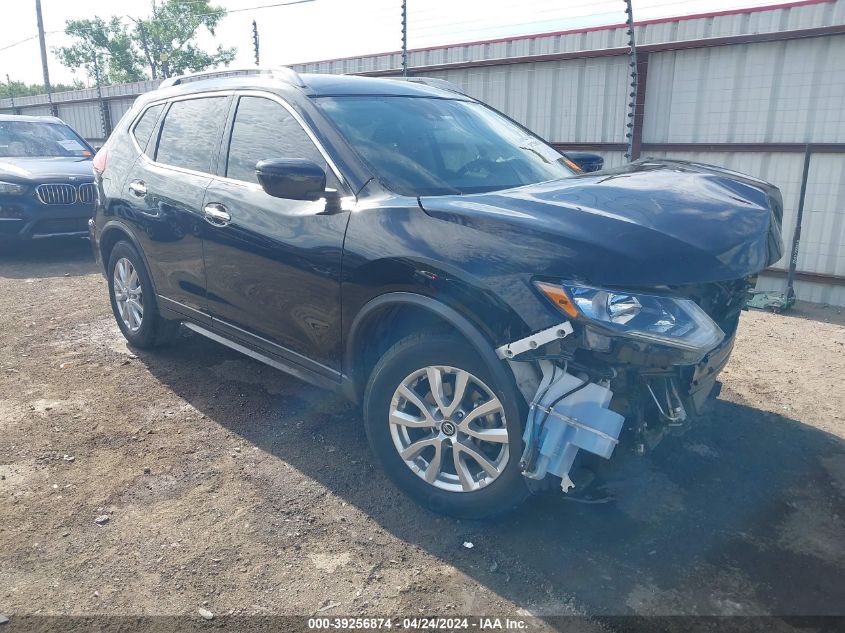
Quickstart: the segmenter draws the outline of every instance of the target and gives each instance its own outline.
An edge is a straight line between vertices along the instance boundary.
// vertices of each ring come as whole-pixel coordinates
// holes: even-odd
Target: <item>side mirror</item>
[[[259,182],[266,193],[274,197],[298,200],[316,200],[325,196],[326,184],[326,175],[323,169],[314,162],[300,159],[286,159],[280,158],[259,161],[256,165],[256,174]]]
[[[592,172],[601,170],[603,167],[604,160],[600,155],[592,153],[574,151],[576,152],[564,152],[566,157],[568,158],[577,165],[585,172]]]

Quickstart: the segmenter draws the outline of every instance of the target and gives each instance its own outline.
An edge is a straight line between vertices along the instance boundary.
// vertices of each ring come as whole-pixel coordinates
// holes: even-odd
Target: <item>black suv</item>
[[[583,174],[570,160],[516,122],[439,81],[298,74],[282,70],[175,78],[137,100],[94,161],[99,202],[90,229],[95,255],[103,262],[116,321],[131,345],[148,348],[168,339],[178,324],[314,384],[341,391],[362,405],[367,434],[376,459],[399,487],[431,509],[464,517],[490,516],[511,509],[545,482],[558,482],[565,491],[578,482],[574,458],[600,463],[620,444],[637,452],[653,444],[663,430],[697,413],[720,390],[716,378],[731,352],[737,323],[754,275],[781,257],[779,190],[764,182],[719,168],[677,161],[642,160],[618,169]]]
[[[96,191],[91,166],[94,150],[84,139],[58,118],[42,116],[0,115],[0,239],[13,240],[60,236],[88,236],[88,221],[93,215]]]

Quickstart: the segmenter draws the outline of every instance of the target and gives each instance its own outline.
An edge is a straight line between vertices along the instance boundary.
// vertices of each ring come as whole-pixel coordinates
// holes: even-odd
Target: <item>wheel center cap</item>
[[[440,429],[443,434],[450,437],[454,436],[457,430],[455,424],[447,420],[442,423]]]

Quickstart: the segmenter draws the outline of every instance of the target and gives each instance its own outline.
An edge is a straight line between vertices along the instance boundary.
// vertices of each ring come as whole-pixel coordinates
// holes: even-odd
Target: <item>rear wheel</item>
[[[150,348],[166,343],[173,339],[178,329],[178,322],[168,321],[160,315],[150,279],[139,253],[129,242],[121,241],[114,246],[111,252],[107,269],[111,304],[116,321],[124,336],[131,345],[140,348]]]
[[[518,466],[521,449],[521,418],[515,385],[498,384],[474,350],[458,337],[439,335],[415,335],[399,342],[386,352],[373,370],[365,395],[364,412],[368,437],[375,456],[394,483],[418,502],[435,511],[462,518],[487,518],[510,511],[526,498],[528,490]]]

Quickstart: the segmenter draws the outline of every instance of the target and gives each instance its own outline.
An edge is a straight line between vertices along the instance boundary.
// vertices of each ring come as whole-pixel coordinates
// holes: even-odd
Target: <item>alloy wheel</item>
[[[389,416],[390,432],[395,447],[405,464],[418,476],[435,487],[452,492],[471,492],[489,485],[504,471],[509,459],[508,434],[503,406],[493,392],[481,379],[462,369],[446,366],[428,366],[412,373],[403,380],[395,391],[390,404]]]
[[[136,333],[141,327],[143,320],[143,292],[138,272],[130,260],[124,257],[116,262],[113,275],[114,296],[120,317],[127,329],[132,333]]]

